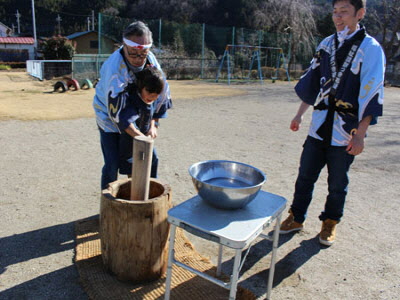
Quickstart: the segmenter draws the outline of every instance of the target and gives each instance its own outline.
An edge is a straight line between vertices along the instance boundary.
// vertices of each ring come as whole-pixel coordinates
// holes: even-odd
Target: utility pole
[[[90,31],[91,29],[90,24],[91,20],[90,22],[90,17],[87,17],[87,30]]]
[[[32,11],[33,27],[34,43],[34,54],[36,60],[37,50],[37,43],[36,28],[35,15],[35,11],[34,0],[32,0]]]
[[[16,15],[15,15],[17,19],[17,22],[18,34],[20,34],[20,19],[21,15],[17,9]]]
[[[58,15],[56,19],[56,20],[58,23],[58,34],[61,35],[61,22],[62,20],[59,14]]]
[[[95,21],[95,19],[94,10],[92,10],[92,31],[96,30],[95,29],[94,27]]]

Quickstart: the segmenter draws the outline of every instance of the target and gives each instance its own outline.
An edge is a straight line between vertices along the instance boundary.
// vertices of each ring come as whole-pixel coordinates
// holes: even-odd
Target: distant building
[[[77,54],[99,54],[99,45],[98,32],[94,31],[86,31],[84,32],[77,32],[73,34],[66,36],[67,39],[71,41],[75,48]],[[117,41],[105,36],[102,36],[102,43],[101,47],[102,53],[112,53],[115,49],[115,44],[119,41]]]
[[[34,38],[30,37],[0,37],[0,61],[5,62],[25,62],[26,60],[30,60],[35,59],[34,46]]]
[[[1,22],[0,23],[0,37],[4,37],[11,36],[13,32],[13,30],[12,29]]]

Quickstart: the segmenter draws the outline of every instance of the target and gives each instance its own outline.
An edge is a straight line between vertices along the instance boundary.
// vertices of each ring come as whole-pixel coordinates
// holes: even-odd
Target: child
[[[383,51],[377,41],[366,33],[365,28],[359,23],[366,13],[365,0],[333,0],[333,13],[332,18],[337,32],[323,40],[319,46],[309,68],[295,87],[295,91],[302,101],[296,115],[290,125],[290,129],[294,131],[299,130],[303,115],[310,105],[314,106],[314,110],[308,136],[303,146],[303,150],[300,161],[299,173],[296,181],[293,201],[290,209],[288,218],[282,223],[280,233],[284,234],[302,230],[306,218],[308,206],[311,202],[314,186],[323,167],[327,164],[328,174],[328,195],[326,199],[324,210],[319,217],[322,222],[322,226],[319,238],[321,244],[329,246],[334,243],[336,235],[336,226],[343,215],[345,201],[349,181],[348,172],[355,156],[360,154],[364,148],[364,140],[368,126],[376,123],[378,117],[382,115],[383,99],[383,88],[385,65],[385,59]]]
[[[171,106],[162,105],[161,109],[157,108],[158,102],[156,101],[164,88],[164,80],[162,72],[154,67],[150,66],[145,68],[141,71],[135,74],[136,78],[135,82],[127,87],[129,96],[126,100],[125,105],[117,112],[110,107],[110,117],[118,127],[121,133],[119,145],[119,173],[130,175],[132,171],[132,159],[133,137],[138,136],[148,136],[154,139],[157,137],[158,119],[166,117],[166,110]],[[151,170],[151,177],[157,178],[158,160],[155,148],[153,148],[153,156]],[[111,102],[108,105],[113,106]]]

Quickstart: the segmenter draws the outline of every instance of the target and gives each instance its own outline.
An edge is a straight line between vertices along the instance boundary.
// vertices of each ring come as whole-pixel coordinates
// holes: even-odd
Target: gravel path
[[[0,299],[88,299],[79,282],[79,276],[73,263],[74,251],[74,221],[96,215],[99,211],[99,179],[102,162],[98,132],[93,117],[73,120],[24,122],[15,120],[0,121]],[[399,89],[386,88],[385,114],[378,125],[371,128],[364,153],[357,157],[350,175],[350,189],[343,222],[339,225],[337,244],[327,249],[320,246],[317,237],[320,227],[318,216],[323,207],[326,190],[326,170],[322,174],[315,191],[315,200],[311,205],[305,231],[299,234],[281,237],[272,299],[397,299],[400,292],[400,242],[398,238],[400,155],[400,124]],[[297,170],[301,146],[306,135],[310,114],[306,115],[303,128],[297,133],[289,132],[289,122],[297,109],[298,101],[293,92],[293,83],[239,86],[247,91],[247,95],[218,98],[185,99],[176,101],[168,119],[162,121],[158,138],[155,143],[160,157],[160,180],[171,185],[175,205],[195,195],[187,169],[192,163],[209,159],[226,159],[239,161],[256,166],[267,174],[268,179],[263,189],[286,197],[290,202]],[[251,250],[243,269],[243,280],[241,285],[250,289],[263,300],[272,244],[258,239]],[[189,235],[198,251],[206,256],[215,255],[216,246]],[[223,266],[226,271],[233,265],[227,250]]]

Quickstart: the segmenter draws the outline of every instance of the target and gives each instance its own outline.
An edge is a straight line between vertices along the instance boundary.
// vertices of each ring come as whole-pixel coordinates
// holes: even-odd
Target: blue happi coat
[[[359,123],[365,116],[372,116],[371,126],[377,122],[377,117],[382,116],[383,102],[383,90],[385,66],[385,57],[382,48],[376,40],[364,32],[362,32],[364,37],[358,49],[350,66],[345,70],[337,90],[335,98],[336,108],[334,119],[331,144],[333,146],[347,146],[352,136],[356,131]],[[336,33],[324,39],[318,47],[309,68],[301,78],[295,88],[295,90],[300,99],[308,104],[318,107],[328,106],[328,97],[333,82],[330,62],[330,58],[332,51],[332,45],[335,43]],[[320,140],[324,139],[316,133],[326,119],[328,109],[314,109],[312,116],[312,121],[309,130],[309,136]],[[351,38],[344,43],[352,43]],[[340,52],[340,47],[336,53]],[[342,65],[338,65],[339,70]],[[366,30],[362,27],[361,31]]]
[[[129,100],[129,94],[132,89],[131,87],[134,83],[135,77],[134,73],[130,70],[125,61],[123,56],[121,47],[110,56],[104,63],[101,68],[100,75],[100,80],[96,87],[96,95],[94,96],[93,105],[95,111],[97,124],[104,132],[121,132],[119,127],[121,112],[123,112]],[[153,104],[152,118],[156,119],[161,118],[165,118],[167,114],[167,110],[172,106],[168,82],[165,81],[165,87],[161,94]],[[149,52],[147,59],[149,63],[161,70],[161,68],[153,53]]]

